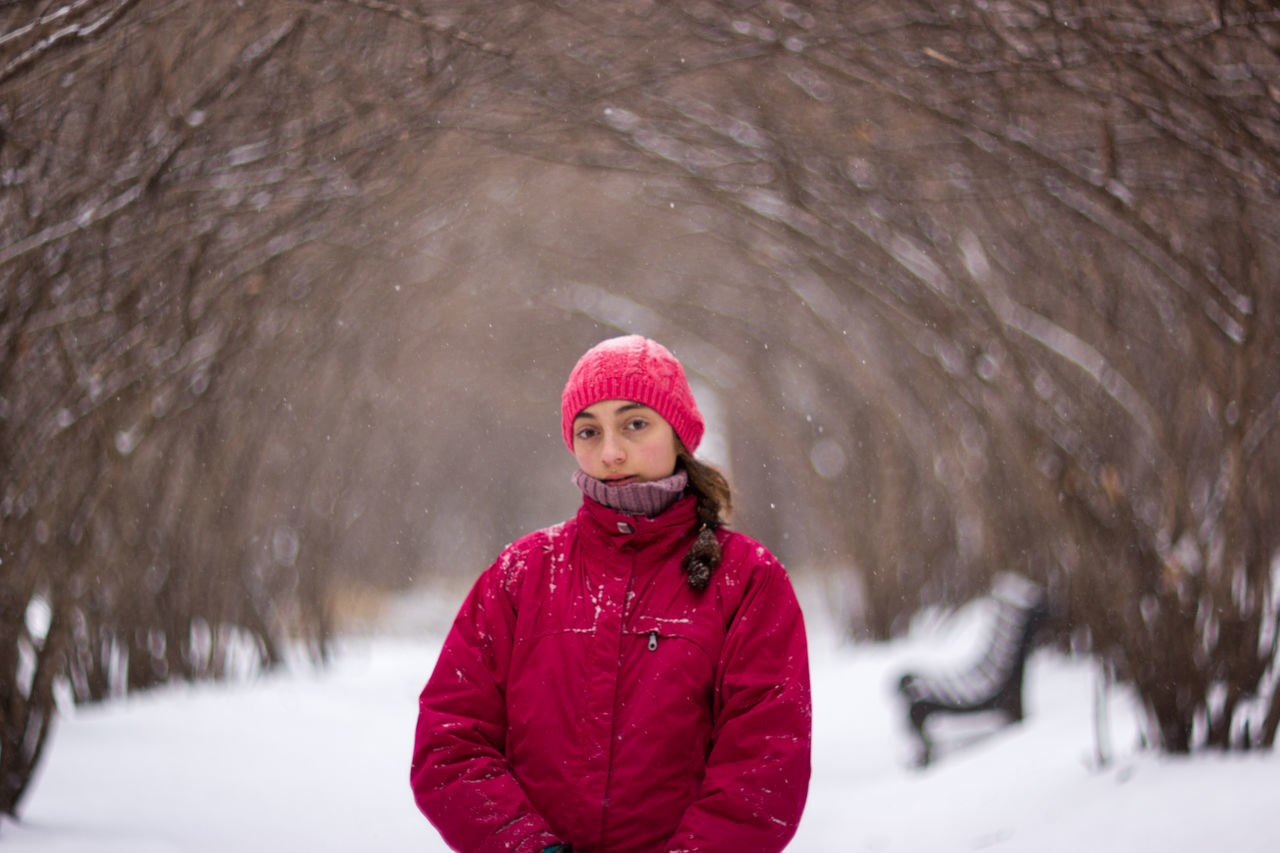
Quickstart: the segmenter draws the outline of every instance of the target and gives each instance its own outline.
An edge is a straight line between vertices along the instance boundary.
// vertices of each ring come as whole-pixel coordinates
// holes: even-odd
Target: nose
[[[619,437],[611,434],[606,434],[602,449],[602,462],[606,465],[611,466],[621,464],[626,458],[625,450]]]

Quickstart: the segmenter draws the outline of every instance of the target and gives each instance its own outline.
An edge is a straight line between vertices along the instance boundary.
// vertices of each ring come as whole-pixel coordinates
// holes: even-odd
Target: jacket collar
[[[625,546],[636,548],[658,546],[660,550],[671,547],[693,536],[696,518],[696,496],[690,495],[683,497],[658,516],[629,515],[605,506],[584,495],[577,517],[580,529],[601,544],[617,548]]]

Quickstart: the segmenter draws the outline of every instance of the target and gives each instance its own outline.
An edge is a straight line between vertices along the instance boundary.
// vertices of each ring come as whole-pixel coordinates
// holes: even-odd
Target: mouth
[[[632,475],[622,476],[606,478],[602,481],[610,485],[626,485],[637,481],[636,476]]]

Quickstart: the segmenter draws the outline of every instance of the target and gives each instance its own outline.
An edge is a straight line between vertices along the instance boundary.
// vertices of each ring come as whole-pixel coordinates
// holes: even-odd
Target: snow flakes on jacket
[[[411,778],[418,805],[454,849],[471,853],[538,851],[556,841],[570,841],[577,853],[658,853],[662,851],[723,851],[735,853],[780,852],[796,830],[806,796],[810,772],[811,713],[807,653],[802,616],[784,569],[763,546],[741,533],[717,530],[724,557],[705,592],[691,591],[679,565],[693,538],[695,501],[690,496],[655,518],[626,516],[586,498],[575,519],[519,539],[482,575],[463,604],[421,699]]]

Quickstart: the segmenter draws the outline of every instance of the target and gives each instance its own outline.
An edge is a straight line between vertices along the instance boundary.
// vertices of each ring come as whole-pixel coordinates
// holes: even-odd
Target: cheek
[[[677,457],[673,441],[671,444],[659,442],[645,447],[642,453],[645,467],[655,473],[665,477],[674,470]]]
[[[581,469],[587,470],[593,461],[590,453],[576,441],[573,452],[574,457]]]

